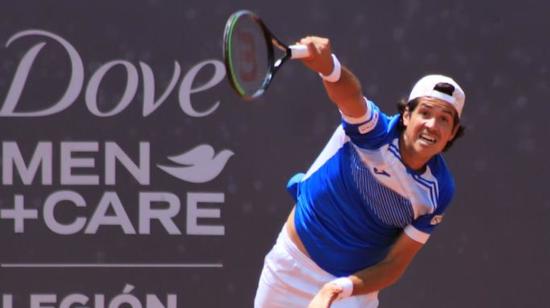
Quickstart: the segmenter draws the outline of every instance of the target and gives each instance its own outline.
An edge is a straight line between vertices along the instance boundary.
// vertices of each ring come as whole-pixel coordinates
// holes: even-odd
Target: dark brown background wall
[[[47,43],[34,61],[15,111],[43,110],[63,96],[72,72],[66,51],[52,39],[38,35],[22,37],[5,46],[12,36],[31,29],[53,33],[71,43],[82,59],[84,83],[73,104],[62,112],[42,117],[0,117],[1,144],[16,143],[27,163],[39,141],[52,144],[52,185],[42,184],[39,177],[26,186],[17,175],[12,185],[3,181],[0,190],[0,210],[14,209],[15,195],[23,195],[26,208],[37,209],[38,220],[26,220],[23,233],[15,233],[13,220],[0,217],[0,295],[13,295],[14,307],[26,307],[34,294],[56,294],[56,306],[71,293],[86,295],[92,304],[95,293],[104,295],[108,304],[128,285],[135,286],[131,293],[145,305],[147,294],[155,294],[165,302],[167,294],[176,294],[178,307],[251,307],[261,265],[293,203],[284,190],[286,180],[296,172],[306,170],[337,125],[340,117],[325,95],[317,76],[298,63],[290,63],[281,70],[266,95],[253,104],[240,101],[225,82],[214,83],[208,90],[191,95],[192,107],[203,113],[219,101],[218,108],[202,118],[184,113],[178,93],[185,75],[199,64],[210,60],[191,85],[196,88],[212,79],[221,60],[221,39],[225,20],[234,10],[246,8],[257,12],[281,39],[290,43],[309,33],[330,37],[339,59],[359,76],[367,95],[390,114],[420,76],[431,72],[453,75],[467,93],[464,121],[467,135],[445,156],[457,180],[457,193],[445,220],[399,283],[381,293],[382,307],[545,307],[549,279],[550,239],[550,202],[547,196],[549,179],[548,115],[550,111],[549,41],[546,37],[550,5],[542,1],[263,1],[5,1],[0,8],[0,102],[4,104],[21,59],[36,43]],[[105,192],[117,195],[135,230],[139,226],[139,193],[155,191],[176,196],[182,206],[174,221],[183,234],[171,236],[159,222],[152,223],[150,234],[125,234],[120,226],[101,226],[96,232],[61,235],[48,228],[42,213],[47,196],[60,191],[72,191],[83,197],[87,206],[78,208],[66,202],[54,213],[60,222],[70,223],[77,217],[91,218]],[[124,60],[138,70],[137,93],[127,108],[114,116],[96,117],[86,106],[85,91],[98,69],[114,60]],[[183,153],[201,144],[210,144],[216,152],[228,149],[234,153],[218,176],[204,183],[189,183],[166,174],[157,165],[174,165],[167,157]],[[150,144],[150,182],[144,185],[120,168],[114,186],[104,183],[106,142],[115,142],[134,161],[138,161],[140,141]],[[61,184],[60,144],[85,140],[99,147],[74,156],[94,159],[94,166],[74,170],[78,175],[99,175],[99,185]],[[195,235],[186,233],[189,197],[199,192],[223,197],[223,201],[200,203],[200,207],[219,211],[219,218],[200,218],[198,224],[224,226],[224,235]],[[142,113],[143,89],[147,83],[141,75],[140,62],[146,63],[154,72],[157,99],[169,84],[177,61],[182,70],[176,86],[159,108],[145,118]],[[122,97],[128,80],[120,64],[108,72],[101,83],[98,98],[100,111],[110,111]],[[61,264],[188,264],[189,268],[69,268]],[[61,265],[57,267],[22,268],[22,263]],[[203,268],[192,265],[199,263],[216,266]]]

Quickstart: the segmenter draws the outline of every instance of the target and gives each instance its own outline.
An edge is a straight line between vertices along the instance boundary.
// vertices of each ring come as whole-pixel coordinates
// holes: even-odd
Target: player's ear
[[[411,115],[411,113],[408,105],[406,105],[402,115],[402,122],[405,127],[407,127],[409,123]]]
[[[458,123],[456,124],[455,124],[449,140],[453,140],[458,132],[459,128],[460,128],[460,124]]]

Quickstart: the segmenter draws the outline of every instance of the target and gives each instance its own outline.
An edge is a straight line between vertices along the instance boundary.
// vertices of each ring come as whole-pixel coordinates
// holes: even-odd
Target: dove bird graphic
[[[217,177],[222,171],[229,159],[235,153],[230,150],[223,150],[216,154],[212,146],[205,144],[201,144],[186,152],[178,155],[168,157],[169,160],[178,165],[179,166],[167,166],[158,164],[157,167],[169,174],[184,181],[194,183],[205,183],[210,181]]]

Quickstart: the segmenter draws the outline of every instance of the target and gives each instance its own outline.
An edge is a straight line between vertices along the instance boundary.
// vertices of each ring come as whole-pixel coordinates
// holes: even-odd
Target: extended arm
[[[422,244],[412,239],[407,235],[403,233],[392,247],[386,258],[379,263],[349,276],[353,283],[353,291],[352,295],[358,295],[365,294],[385,288],[398,281],[422,246]],[[309,306],[311,308],[330,307],[330,304],[335,300],[342,289],[332,283],[327,283],[321,289],[312,301]]]
[[[366,107],[363,99],[363,95],[360,83],[356,76],[348,69],[343,66],[340,78],[337,82],[331,82],[323,81],[324,86],[329,97],[338,107],[342,113],[351,118],[358,118],[362,116],[366,113]],[[326,38],[311,36],[300,39],[299,43],[308,46],[310,56],[302,61],[308,68],[318,73],[325,75],[329,75],[332,71],[334,67],[334,63],[332,57],[332,51],[330,41]]]
[[[398,281],[422,246],[422,244],[412,239],[407,235],[403,233],[392,247],[385,259],[379,263],[373,266],[358,272],[350,276],[353,282],[354,287],[353,295],[365,294],[385,288],[393,284]]]

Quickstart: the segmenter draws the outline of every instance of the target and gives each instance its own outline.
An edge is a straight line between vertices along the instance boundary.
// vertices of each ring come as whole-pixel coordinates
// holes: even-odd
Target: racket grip
[[[308,49],[306,45],[296,44],[297,45],[293,45],[289,46],[289,47],[291,51],[291,59],[299,59],[308,57],[310,54]]]

